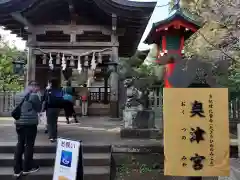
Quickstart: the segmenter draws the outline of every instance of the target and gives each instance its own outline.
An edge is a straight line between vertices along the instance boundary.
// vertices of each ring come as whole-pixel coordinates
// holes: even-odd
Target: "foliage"
[[[240,5],[240,1],[236,0],[181,0],[180,3],[182,9],[186,11],[195,16],[199,17],[202,21],[204,25],[194,34],[185,42],[185,54],[188,58],[194,55],[200,57],[204,61],[212,63],[221,60],[228,60],[231,65],[228,70],[228,74],[221,74],[218,78],[220,84],[229,88],[231,92],[239,92],[240,88],[240,84],[239,80],[240,74],[240,45],[239,41],[240,29],[240,13],[239,9]],[[171,4],[173,4],[174,0],[171,0]],[[195,17],[194,20],[198,20]]]
[[[12,61],[18,57],[20,56],[24,56],[24,53],[20,52],[14,47],[10,47],[7,42],[3,41],[1,41],[1,45],[0,50],[1,48],[0,61],[0,90],[3,91],[14,91],[19,90],[23,88],[23,83],[20,76],[13,73],[13,65]]]
[[[137,51],[134,56],[133,56],[129,58],[121,58],[120,61],[119,71],[120,79],[124,80],[125,79],[134,77],[137,78],[145,78],[151,85],[157,83],[159,84],[159,81],[163,81],[161,77],[159,78],[160,75],[157,73],[159,69],[160,68],[160,72],[162,72],[162,67],[159,67],[154,63],[144,63],[145,60],[147,55],[148,55],[148,52]]]
[[[234,0],[229,0],[225,1],[221,0],[181,0],[181,7],[186,10],[192,14],[198,15],[202,20],[204,22],[204,26],[187,41],[185,45],[185,50],[191,55],[193,54],[203,56],[203,59],[209,61],[215,61],[216,57],[221,58],[225,57],[232,61],[236,61],[240,62],[240,48],[239,44],[240,24],[239,17],[240,19],[240,13],[239,9],[240,1]]]

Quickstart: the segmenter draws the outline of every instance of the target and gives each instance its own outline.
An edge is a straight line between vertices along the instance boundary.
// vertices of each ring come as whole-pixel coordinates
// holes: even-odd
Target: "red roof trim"
[[[187,22],[183,20],[173,20],[171,23],[163,25],[159,25],[157,29],[156,28],[156,32],[157,32],[161,31],[166,29],[164,28],[168,28],[172,26],[173,26],[177,28],[179,28],[181,26],[185,28],[187,28],[191,30],[192,32],[196,32],[197,31],[197,27],[191,23]]]

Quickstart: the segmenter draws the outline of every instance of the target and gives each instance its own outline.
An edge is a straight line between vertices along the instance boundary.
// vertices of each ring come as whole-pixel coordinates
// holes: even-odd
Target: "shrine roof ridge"
[[[104,26],[111,26],[112,20],[111,22],[112,14],[117,15],[117,27],[126,29],[124,36],[119,36],[119,52],[120,56],[126,57],[132,56],[135,52],[144,31],[157,2],[137,2],[125,0],[80,0],[82,1],[72,0],[76,15],[80,18],[77,20],[76,24],[83,23],[82,19],[96,25],[102,24]],[[70,23],[71,14],[69,12],[69,5],[67,1],[55,0],[6,0],[0,2],[0,25],[5,27],[6,30],[11,30],[15,34],[26,40],[28,39],[29,32],[31,28],[25,24],[13,17],[15,12],[16,13],[24,18],[33,26],[45,24],[65,24]],[[90,12],[91,8],[93,12]]]
[[[152,27],[148,35],[144,41],[144,43],[149,44],[153,43],[152,42],[152,38],[151,40],[152,36],[151,38],[152,35],[156,30],[159,26],[164,25],[171,22],[172,20],[177,19],[182,19],[194,25],[198,28],[200,28],[202,26],[202,22],[200,22],[196,20],[193,19],[189,13],[187,13],[185,9],[180,8],[176,10],[171,13],[169,17],[160,21],[156,22],[152,24]]]
[[[140,2],[124,0],[100,0],[102,1],[96,0],[90,0],[92,1],[98,5],[102,10],[108,11],[112,9],[123,8],[121,9],[129,11],[134,10],[140,10],[138,11],[145,13],[143,12],[147,9],[152,12],[156,4],[156,2]],[[0,17],[4,17],[3,15],[12,13],[13,12],[17,12],[15,11],[21,12],[31,8],[40,3],[53,1],[51,0],[4,0],[0,1]],[[120,16],[122,15],[118,14],[116,15]],[[57,0],[52,0],[55,1],[59,1]],[[114,10],[113,12],[110,13],[114,13]]]
[[[186,11],[180,8],[181,9],[176,10],[173,14],[166,19],[159,21],[155,23],[153,23],[153,26],[156,27],[163,24],[167,23],[175,18],[179,18],[178,17],[182,18],[187,21],[199,27],[202,25],[200,22],[198,22],[190,17],[190,15],[188,15]]]

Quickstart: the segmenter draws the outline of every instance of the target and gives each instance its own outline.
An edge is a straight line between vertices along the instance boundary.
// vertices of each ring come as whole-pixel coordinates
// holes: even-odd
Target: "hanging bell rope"
[[[102,56],[100,52],[98,52],[98,61],[97,59],[98,63],[100,63],[101,65],[102,61]]]
[[[75,61],[73,55],[70,57],[70,66],[74,67],[75,65]]]
[[[43,59],[42,63],[45,64],[47,63],[47,54],[45,54],[43,55]]]
[[[59,52],[56,57],[56,64],[60,64],[61,62],[61,57]]]

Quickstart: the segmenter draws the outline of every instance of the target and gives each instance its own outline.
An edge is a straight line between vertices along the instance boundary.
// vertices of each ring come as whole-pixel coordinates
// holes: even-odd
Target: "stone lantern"
[[[13,73],[18,75],[23,76],[24,75],[25,65],[25,61],[23,60],[18,59],[16,60],[15,60],[12,62],[13,66]]]

